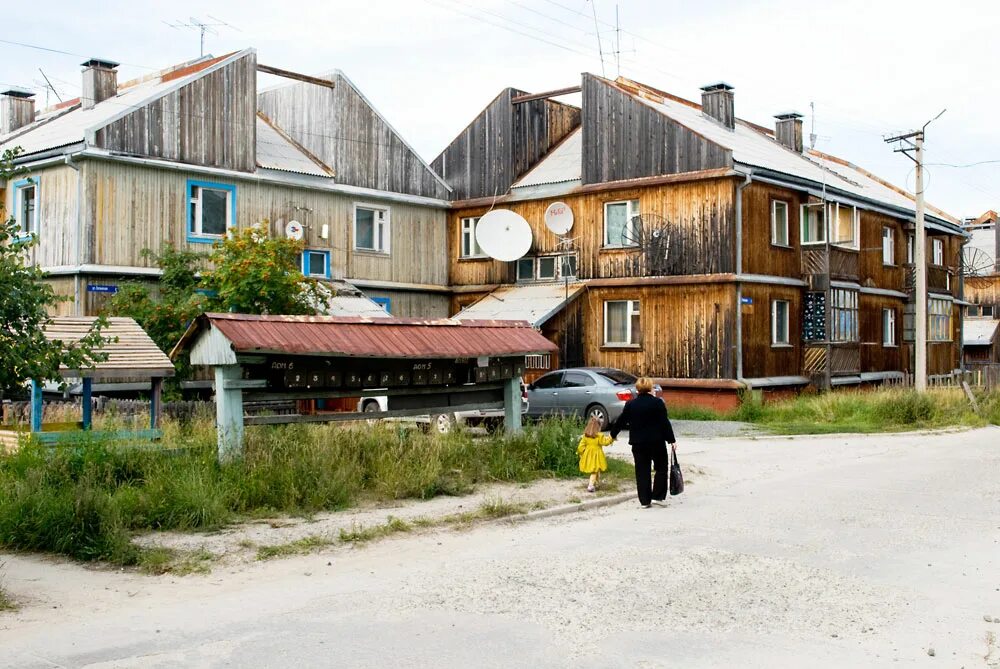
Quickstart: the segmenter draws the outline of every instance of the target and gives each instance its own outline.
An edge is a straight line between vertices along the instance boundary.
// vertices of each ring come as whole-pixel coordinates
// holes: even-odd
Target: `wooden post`
[[[84,430],[90,430],[92,427],[92,379],[88,377],[82,378],[82,421]]]
[[[503,393],[505,417],[504,424],[506,433],[511,434],[520,432],[522,428],[522,418],[521,411],[522,407],[521,388],[521,377],[514,377],[505,381]]]
[[[219,365],[214,367],[215,379],[215,391],[218,458],[220,462],[241,457],[243,450],[243,441],[244,431],[242,390],[225,388],[228,381],[235,381],[242,378],[242,367],[238,365]]]
[[[37,379],[31,379],[31,428],[32,432],[42,432],[43,412],[42,389]]]
[[[162,394],[163,378],[156,377],[151,380],[150,407],[150,429],[156,430],[160,428],[162,407]]]

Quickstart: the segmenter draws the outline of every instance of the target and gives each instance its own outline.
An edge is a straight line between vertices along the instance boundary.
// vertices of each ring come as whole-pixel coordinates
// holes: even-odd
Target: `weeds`
[[[498,496],[494,496],[484,500],[479,509],[481,517],[491,519],[497,519],[514,515],[524,514],[528,511],[528,507],[524,504],[510,502],[504,500]]]
[[[385,523],[372,526],[365,526],[356,524],[349,530],[341,528],[339,532],[339,540],[343,543],[364,543],[398,533],[411,531],[413,525],[391,515]]]
[[[2,571],[0,574],[0,612],[14,610],[18,608],[16,603],[3,587]],[[0,563],[0,569],[1,571],[4,563]]]
[[[333,542],[327,538],[317,535],[311,535],[286,543],[282,544],[263,546],[259,547],[257,551],[257,560],[267,560],[275,558],[308,553],[316,549],[331,545]]]
[[[180,552],[160,546],[141,550],[138,560],[138,566],[144,572],[149,574],[158,575],[169,573],[180,576],[196,573],[202,574],[211,572],[211,563],[217,559],[217,555],[205,549],[200,549],[188,552]]]

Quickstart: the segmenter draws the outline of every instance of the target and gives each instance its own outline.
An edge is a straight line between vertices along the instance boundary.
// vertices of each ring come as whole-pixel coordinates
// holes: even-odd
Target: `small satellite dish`
[[[523,256],[531,249],[532,235],[530,224],[521,216],[508,209],[495,209],[482,216],[476,226],[476,240],[479,246],[486,254],[495,259],[507,262],[517,260]]]
[[[297,221],[293,220],[288,222],[285,228],[286,237],[295,240],[300,240],[303,238],[304,230],[302,224]]]
[[[556,202],[549,205],[544,214],[544,220],[546,225],[550,231],[557,235],[565,235],[572,228],[574,221],[574,216],[571,208],[565,202]]]

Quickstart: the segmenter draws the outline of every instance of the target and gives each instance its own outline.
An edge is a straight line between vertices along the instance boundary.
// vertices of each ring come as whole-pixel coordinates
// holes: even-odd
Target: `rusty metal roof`
[[[209,313],[201,316],[193,323],[172,352],[172,356],[192,347],[200,334],[209,330],[222,335],[234,353],[259,353],[343,357],[437,359],[524,355],[557,351],[557,347],[524,321],[459,321],[448,319],[428,320],[389,318],[269,315],[265,316],[222,313]]]
[[[64,367],[59,369],[64,376],[98,378],[107,377],[148,378],[174,376],[174,367],[171,361],[157,346],[145,331],[132,318],[118,317],[106,318],[107,324],[101,331],[101,335],[112,340],[100,348],[99,352],[107,354],[107,360],[95,363],[93,367],[80,370],[71,370]],[[54,317],[43,326],[45,337],[50,341],[58,341],[64,344],[74,344],[91,332],[96,319],[89,317]]]

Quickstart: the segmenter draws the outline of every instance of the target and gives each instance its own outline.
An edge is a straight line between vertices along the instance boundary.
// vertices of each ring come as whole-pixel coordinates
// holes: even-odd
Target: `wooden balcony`
[[[948,272],[947,268],[939,266],[928,266],[927,277],[928,290],[940,292],[951,292],[949,285]],[[907,291],[913,291],[915,288],[915,283],[916,269],[915,265],[909,264],[905,266],[906,270],[906,278],[905,287]]]
[[[808,346],[804,349],[803,364],[803,372],[807,375],[818,375],[825,374],[829,365],[831,375],[835,376],[860,373],[861,367],[861,350],[858,344],[852,343],[850,344],[835,344],[831,346],[828,353],[826,345]]]
[[[801,255],[801,270],[803,275],[829,275],[830,279],[849,280],[857,280],[859,276],[859,253],[853,250],[830,246],[828,255],[826,247],[816,247],[814,248],[803,248]]]

